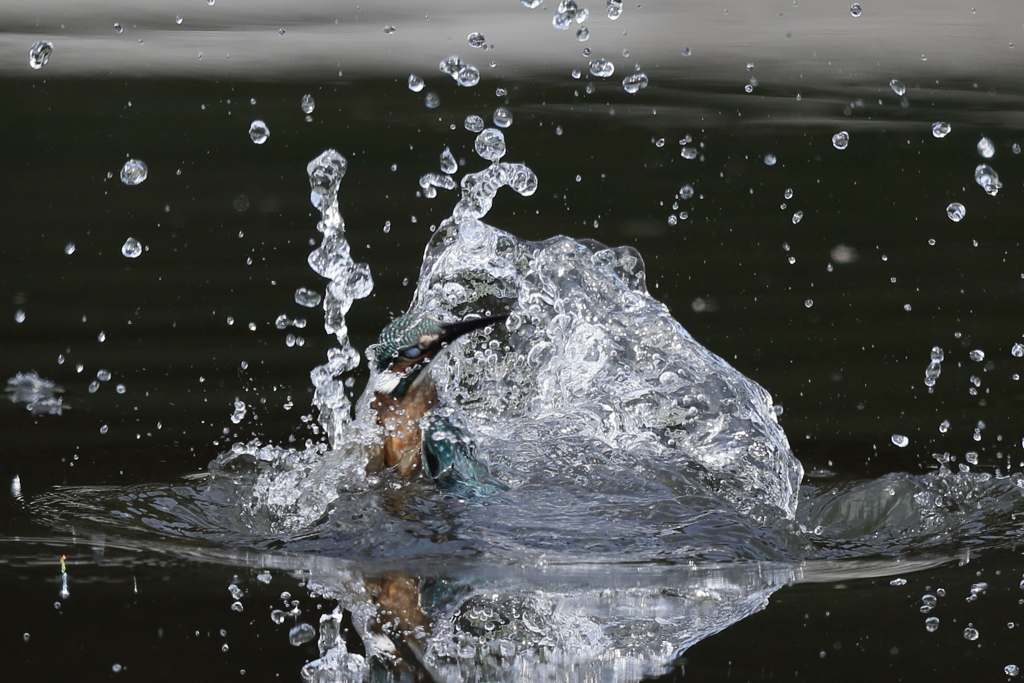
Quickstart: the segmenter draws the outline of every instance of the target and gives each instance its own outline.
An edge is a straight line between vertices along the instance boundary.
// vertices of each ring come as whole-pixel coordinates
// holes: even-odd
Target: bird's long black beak
[[[508,314],[483,317],[449,323],[441,323],[442,335],[439,342],[443,344],[447,344],[472,331],[498,323],[503,322],[508,318]]]

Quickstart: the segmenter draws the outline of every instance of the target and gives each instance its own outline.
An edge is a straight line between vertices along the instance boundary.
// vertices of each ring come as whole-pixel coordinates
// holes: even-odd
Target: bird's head
[[[386,326],[373,350],[374,363],[378,374],[375,391],[397,398],[402,398],[410,389],[427,364],[448,344],[467,333],[505,320],[507,315],[489,316],[448,323],[442,323],[425,315],[403,314]]]

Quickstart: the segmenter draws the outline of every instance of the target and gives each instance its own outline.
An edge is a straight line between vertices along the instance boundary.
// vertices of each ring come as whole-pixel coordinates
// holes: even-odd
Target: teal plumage
[[[449,343],[467,333],[504,320],[507,316],[484,317],[443,324],[427,317],[404,313],[386,326],[373,350],[374,364],[378,374],[372,407],[384,432],[382,452],[378,458],[371,457],[370,467],[392,467],[403,477],[411,477],[421,466],[441,490],[464,496],[480,496],[508,489],[507,485],[492,477],[486,465],[475,458],[473,445],[464,433],[435,411],[437,396],[432,379],[422,370]]]

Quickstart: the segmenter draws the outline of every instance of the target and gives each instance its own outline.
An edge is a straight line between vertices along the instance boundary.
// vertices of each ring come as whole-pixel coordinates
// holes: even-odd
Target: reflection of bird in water
[[[383,443],[369,456],[368,471],[394,468],[403,478],[410,478],[422,467],[441,489],[464,495],[484,495],[509,488],[505,484],[492,477],[486,466],[474,457],[472,443],[466,435],[435,409],[438,402],[436,387],[426,367],[447,345],[465,334],[505,320],[505,315],[478,318],[449,323],[441,323],[429,317],[405,314],[392,321],[383,331],[373,351],[377,374],[371,406],[377,422],[383,429]]]

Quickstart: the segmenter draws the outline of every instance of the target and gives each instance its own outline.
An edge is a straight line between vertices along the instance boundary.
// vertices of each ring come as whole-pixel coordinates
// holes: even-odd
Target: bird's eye
[[[402,356],[408,359],[415,359],[419,357],[423,354],[423,350],[418,346],[413,346],[405,349],[400,352]]]

